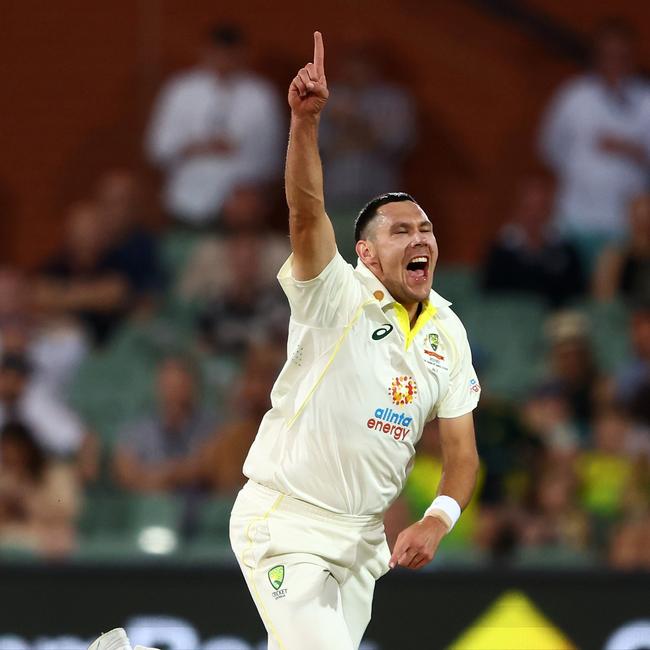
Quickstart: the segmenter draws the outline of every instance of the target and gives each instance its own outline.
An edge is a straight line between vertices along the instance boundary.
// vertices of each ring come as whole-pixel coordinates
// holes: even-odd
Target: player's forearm
[[[437,494],[449,496],[456,500],[462,509],[466,507],[470,500],[474,491],[479,468],[479,462],[478,455],[473,452],[466,452],[462,454],[453,455],[445,459],[443,466],[443,472]]]
[[[285,172],[285,188],[288,207],[292,221],[305,222],[325,217],[322,166],[318,146],[318,130],[320,120],[319,116],[307,116],[299,117],[292,115],[289,141]]]

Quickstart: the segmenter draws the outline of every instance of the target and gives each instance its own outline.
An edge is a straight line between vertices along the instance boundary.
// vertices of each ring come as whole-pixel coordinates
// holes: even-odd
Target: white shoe
[[[132,650],[124,628],[116,628],[104,634],[103,634],[91,644],[88,650]]]

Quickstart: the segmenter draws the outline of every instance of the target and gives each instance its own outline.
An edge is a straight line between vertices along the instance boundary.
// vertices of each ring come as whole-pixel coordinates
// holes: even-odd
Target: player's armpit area
[[[335,249],[335,254],[316,277],[306,280],[300,280],[295,275],[295,253],[285,262],[278,275],[278,279],[289,301],[293,320],[299,324],[320,328],[343,327],[347,324],[364,300],[363,290],[351,267]]]

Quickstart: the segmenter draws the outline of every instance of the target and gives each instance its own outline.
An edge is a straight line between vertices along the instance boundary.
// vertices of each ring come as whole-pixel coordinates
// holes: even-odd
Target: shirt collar
[[[370,269],[359,259],[358,259],[355,271],[359,276],[364,285],[376,299],[382,309],[397,302]],[[434,307],[438,309],[450,306],[452,303],[441,296],[436,292],[431,290],[429,296],[428,302]]]

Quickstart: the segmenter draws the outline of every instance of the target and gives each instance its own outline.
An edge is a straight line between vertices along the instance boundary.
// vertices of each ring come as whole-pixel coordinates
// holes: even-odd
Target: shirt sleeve
[[[77,453],[83,441],[84,435],[84,427],[79,417],[63,403],[52,398],[44,387],[35,387],[28,391],[24,402],[25,418],[28,424],[33,427],[35,435],[46,450],[56,455],[67,456]]]
[[[293,253],[278,272],[278,279],[289,301],[292,319],[301,324],[313,327],[327,328],[344,327],[362,303],[364,296],[362,285],[356,277],[352,268],[337,251],[334,257],[318,276],[310,280],[304,281],[296,280],[292,274]]]
[[[539,149],[543,160],[557,172],[561,172],[565,165],[568,153],[572,147],[575,134],[575,122],[583,116],[579,104],[579,96],[573,83],[569,83],[558,90],[547,108],[543,117],[539,135]]]
[[[146,134],[145,145],[146,152],[150,161],[162,167],[171,164],[189,142],[189,134],[186,126],[187,120],[184,109],[185,103],[192,100],[178,82],[173,80],[165,85],[156,99],[151,120]]]
[[[645,148],[646,156],[650,160],[650,92],[646,91],[642,110],[643,114],[643,131],[642,129],[643,136],[641,139],[641,145]]]
[[[450,370],[450,380],[448,390],[441,402],[436,415],[441,418],[455,418],[466,414],[474,410],[478,403],[481,389],[472,363],[470,346],[463,327],[461,339],[458,343],[458,353]]]

